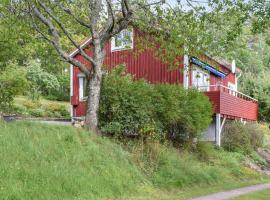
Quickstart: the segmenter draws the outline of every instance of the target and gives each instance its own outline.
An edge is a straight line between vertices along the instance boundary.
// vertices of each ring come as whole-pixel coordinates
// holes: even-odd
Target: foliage
[[[14,98],[17,95],[22,93],[27,89],[28,83],[25,76],[25,71],[16,64],[15,63],[11,63],[7,66],[9,67],[4,71],[0,73],[0,112],[8,113],[11,112]]]
[[[236,42],[237,46],[232,46],[232,48],[222,54],[222,56],[227,58],[230,60],[236,59],[237,66],[242,70],[242,75],[238,81],[239,83],[239,90],[244,93],[254,98],[258,99],[259,107],[259,119],[266,122],[270,121],[269,115],[270,111],[270,102],[268,97],[270,94],[270,77],[269,73],[270,49],[269,45],[267,43],[268,38],[267,34],[253,34],[250,29],[252,28],[248,23],[242,35],[238,38]],[[253,75],[256,74],[256,76]]]
[[[262,147],[264,145],[265,133],[265,132],[259,124],[255,123],[247,123],[245,126],[250,137],[251,144],[254,150],[255,150],[259,147]]]
[[[216,184],[225,180],[224,177],[226,177],[226,182],[230,179],[238,179],[243,176],[248,177],[258,177],[258,173],[247,171],[242,164],[246,157],[239,153],[229,152],[214,149],[210,144],[201,143],[198,151],[193,153],[184,151],[180,152],[168,144],[161,144],[156,141],[148,141],[144,142],[140,141],[130,141],[123,146],[131,153],[134,162],[153,183],[157,187],[173,188],[178,187],[178,188],[187,187],[204,184],[210,184],[208,185]],[[211,156],[207,157],[200,157],[202,149],[208,149],[205,151],[211,150]]]
[[[128,135],[143,134],[150,134],[148,131],[147,126],[151,126],[152,123],[155,123],[153,117],[153,105],[151,101],[151,96],[150,96],[153,91],[153,87],[142,80],[134,82],[131,75],[123,76],[120,75],[124,73],[123,67],[119,67],[114,69],[111,73],[107,74],[103,80],[102,87],[100,102],[101,102],[99,114],[100,120],[100,126],[102,131],[118,135],[124,134]],[[153,130],[158,132],[158,127],[157,130]]]
[[[15,99],[15,103],[13,111],[15,113],[19,116],[26,117],[42,117],[61,118],[68,118],[70,117],[70,113],[68,107],[68,103],[61,103],[59,102],[42,99],[39,101],[33,101],[21,96],[22,97],[16,97]]]
[[[250,153],[263,145],[264,135],[264,131],[256,124],[249,123],[245,125],[243,123],[239,122],[235,122],[229,123],[225,125],[222,138],[222,145],[226,150],[231,151],[242,152],[240,153],[250,154]]]
[[[100,121],[99,125],[102,131],[118,136],[127,135],[137,135],[149,138],[156,138],[161,139],[167,137],[174,140],[178,140],[181,142],[186,141],[198,136],[210,123],[212,114],[211,110],[211,106],[207,98],[197,91],[194,90],[186,91],[180,86],[174,85],[151,85],[142,80],[134,81],[132,75],[124,75],[124,67],[117,67],[104,77],[101,94],[101,103],[99,113]]]
[[[70,80],[69,73],[64,72],[63,74],[57,76],[57,77],[59,84],[59,88],[54,88],[50,90],[48,95],[45,97],[50,100],[65,101],[69,101],[70,99]]]
[[[53,75],[45,71],[41,68],[40,62],[36,60],[33,60],[29,62],[27,69],[27,78],[30,83],[31,83],[29,91],[29,97],[33,100],[39,100],[41,93],[46,94],[48,94],[50,90],[55,90],[59,89],[60,86],[56,76]]]
[[[220,186],[219,190],[227,188],[233,184],[235,187],[256,179],[256,183],[260,182],[261,177],[253,171],[243,167],[244,156],[239,153],[214,150],[215,156],[205,162],[194,153],[180,152],[168,144],[164,145],[152,140],[146,142],[142,140],[135,142],[129,140],[128,144],[120,146],[107,138],[95,136],[81,129],[65,126],[48,125],[40,123],[18,122],[9,124],[0,121],[0,160],[0,174],[2,178],[0,195],[7,198],[36,199],[42,194],[42,199],[54,199],[59,197],[67,199],[93,199],[97,200],[106,199],[152,199],[151,192],[155,193],[152,198],[157,199],[156,194],[168,194],[167,188],[173,189],[171,193],[180,192],[172,199],[188,199],[183,192],[194,195],[194,189],[204,191],[213,192],[213,187]]]
[[[239,122],[233,122],[229,124],[226,124],[223,131],[222,141],[222,145],[224,148],[225,149],[229,151],[241,152],[247,154],[251,152],[252,150],[251,144],[250,142],[250,138],[247,131],[244,126],[244,125]]]
[[[106,199],[117,199],[122,195],[129,194],[133,194],[144,186],[150,187],[145,179],[136,166],[129,162],[128,154],[119,147],[107,139],[100,137],[89,137],[89,133],[81,129],[77,129],[70,127],[62,126],[44,125],[40,123],[22,123],[6,124],[0,121],[0,158],[2,161],[0,165],[0,176],[2,177],[0,195],[8,199],[20,199],[24,200],[31,199],[55,199],[59,198],[70,199],[93,199],[97,200]]]
[[[216,158],[216,152],[214,148],[213,144],[212,144],[208,142],[203,142],[201,141],[197,143],[195,151],[197,154],[199,159],[205,161],[210,161],[215,158]]]

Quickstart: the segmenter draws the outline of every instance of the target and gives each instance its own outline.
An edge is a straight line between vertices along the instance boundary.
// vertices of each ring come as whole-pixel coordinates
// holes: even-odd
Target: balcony
[[[209,85],[211,86],[207,86],[207,91],[205,87],[201,88],[208,97],[213,106],[213,109],[215,113],[219,113],[223,117],[225,117],[231,119],[241,119],[249,121],[256,121],[258,116],[258,101],[255,99],[240,92],[231,89],[222,85]]]

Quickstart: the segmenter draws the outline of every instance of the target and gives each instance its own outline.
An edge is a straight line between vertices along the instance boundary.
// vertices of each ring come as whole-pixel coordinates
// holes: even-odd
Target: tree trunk
[[[99,39],[95,39],[94,42],[94,60],[96,64],[93,68],[93,74],[91,75],[90,76],[88,88],[89,89],[88,93],[87,108],[85,123],[86,127],[91,131],[98,133],[98,115],[99,103],[101,86],[102,76],[102,69],[104,58],[104,52],[103,45],[101,44]]]
[[[98,74],[94,74],[90,79],[88,88],[89,88],[87,104],[87,109],[85,123],[86,127],[90,130],[97,133],[98,131],[98,111],[99,107],[100,91],[101,87],[102,73]]]

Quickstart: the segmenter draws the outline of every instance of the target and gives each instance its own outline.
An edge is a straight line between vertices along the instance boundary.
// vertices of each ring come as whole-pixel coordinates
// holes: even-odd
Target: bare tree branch
[[[32,4],[31,9],[34,14],[43,24],[47,26],[49,30],[52,37],[51,41],[50,41],[55,48],[59,55],[68,62],[80,68],[80,70],[88,76],[90,75],[90,71],[85,65],[73,58],[69,56],[67,52],[64,51],[60,43],[60,37],[58,32],[50,19],[46,18],[34,4],[33,6]]]
[[[107,31],[111,32],[113,30],[115,22],[115,18],[114,13],[112,8],[112,4],[111,0],[106,0],[107,6],[108,16],[107,29],[106,27]]]
[[[67,37],[71,42],[79,51],[83,57],[93,65],[93,67],[95,66],[95,62],[94,62],[93,58],[92,58],[86,54],[84,50],[82,49],[80,45],[78,45],[68,32],[64,26],[60,21],[52,12],[47,6],[38,0],[37,0],[40,5],[44,10],[58,25],[62,30]]]

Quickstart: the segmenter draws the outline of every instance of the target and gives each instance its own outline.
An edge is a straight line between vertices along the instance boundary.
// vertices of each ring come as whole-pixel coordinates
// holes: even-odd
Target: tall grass
[[[124,145],[120,145],[107,138],[91,136],[83,130],[69,127],[24,122],[9,124],[0,122],[0,199],[18,199],[22,200],[35,199],[88,199],[92,200],[107,199],[118,199],[143,194],[147,196],[148,192],[161,191],[171,188],[181,188],[212,185],[219,183],[238,181],[245,177],[245,180],[259,177],[256,173],[244,167],[241,163],[245,157],[238,153],[230,153],[220,150],[215,150],[208,146],[200,146],[200,152],[193,153],[181,152],[171,146],[153,142],[144,143],[131,141]],[[210,154],[205,156],[205,152]]]
[[[108,140],[100,137],[89,137],[87,133],[81,130],[70,127],[66,127],[29,123],[20,123],[8,124],[0,123],[0,199],[96,199],[105,199],[116,198],[122,195],[135,192],[142,186],[146,185],[146,181],[135,166],[130,163],[126,152]]]

